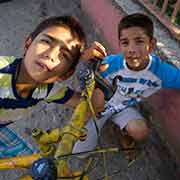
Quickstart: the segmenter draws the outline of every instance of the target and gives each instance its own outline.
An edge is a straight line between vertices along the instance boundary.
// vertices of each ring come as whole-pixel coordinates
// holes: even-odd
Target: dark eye
[[[40,42],[46,44],[50,45],[51,41],[50,43],[50,40],[46,39],[40,39]]]
[[[67,48],[61,47],[59,51],[61,53],[59,54],[66,55],[69,51]]]
[[[143,43],[145,41],[140,40],[136,42],[140,43]]]
[[[59,51],[62,52],[68,52],[69,51],[68,48],[64,47],[60,47]]]
[[[145,42],[142,40],[136,40],[136,43],[139,44],[143,44]]]
[[[126,41],[122,41],[119,43],[123,46],[127,46],[128,44],[128,42]]]
[[[71,55],[69,49],[65,48],[66,47],[61,47],[59,51],[59,56],[60,58],[64,58],[66,60],[70,60],[71,59]]]

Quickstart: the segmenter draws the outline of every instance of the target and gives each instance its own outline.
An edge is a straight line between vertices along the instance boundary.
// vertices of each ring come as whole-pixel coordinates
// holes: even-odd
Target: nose
[[[128,50],[129,55],[134,55],[136,52],[136,48],[132,42],[130,45],[129,43]]]
[[[52,63],[56,63],[58,61],[59,47],[58,46],[54,46],[52,47],[51,47],[46,51],[44,55],[45,55],[46,58]]]

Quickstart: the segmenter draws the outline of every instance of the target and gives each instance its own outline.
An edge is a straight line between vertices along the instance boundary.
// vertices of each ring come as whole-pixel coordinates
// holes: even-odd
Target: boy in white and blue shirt
[[[101,112],[99,120],[97,122],[99,128],[101,129],[107,120],[110,119],[119,126],[120,130],[130,137],[137,141],[146,139],[149,133],[149,129],[146,124],[145,119],[134,106],[135,105],[144,98],[148,97],[162,88],[173,88],[180,89],[180,69],[162,60],[157,56],[153,54],[156,44],[156,40],[153,35],[153,23],[145,14],[136,13],[123,17],[118,26],[118,33],[120,54],[112,55],[107,56],[102,62],[100,69],[102,78],[103,76],[111,85],[116,77],[120,77],[118,82],[116,91],[110,100],[106,102],[105,107],[103,112]],[[74,152],[77,152],[91,150],[95,148],[97,143],[97,133],[93,121],[89,121],[86,126],[88,130],[88,135],[86,141],[75,143]]]

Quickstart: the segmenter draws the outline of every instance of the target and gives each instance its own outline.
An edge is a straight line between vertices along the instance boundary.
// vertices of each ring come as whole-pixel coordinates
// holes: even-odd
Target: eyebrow
[[[67,49],[69,54],[73,57],[73,55],[71,51],[69,50],[64,42],[58,39],[53,37],[48,34],[42,34],[43,36],[51,40],[51,41],[58,42],[58,43],[63,45],[63,46],[67,48],[65,49]],[[72,39],[70,40],[67,41],[70,42],[74,40]]]
[[[47,34],[43,34],[43,36],[51,40],[52,41],[61,42],[59,40]]]
[[[62,45],[62,47],[66,49],[67,52],[70,56],[71,57],[67,56],[68,59],[73,61],[74,54],[73,54],[72,50],[70,50],[64,42],[58,39],[53,37],[48,34],[42,34],[43,36],[51,40],[52,41],[57,42]],[[74,40],[69,40],[66,42],[70,42]]]
[[[127,41],[129,39],[127,38],[120,38],[120,41]]]
[[[144,40],[144,37],[140,36],[142,37],[136,37],[133,39],[138,40]]]
[[[138,40],[144,40],[145,37],[141,37],[143,36],[139,37],[136,37],[133,39]],[[130,39],[126,38],[120,38],[120,41],[128,41]]]
[[[56,38],[55,38],[48,34],[43,34],[44,37],[45,35],[45,37],[50,39],[52,41],[59,42],[61,44],[66,44],[64,42]],[[68,43],[74,40],[73,38],[69,39],[68,38],[67,43]]]

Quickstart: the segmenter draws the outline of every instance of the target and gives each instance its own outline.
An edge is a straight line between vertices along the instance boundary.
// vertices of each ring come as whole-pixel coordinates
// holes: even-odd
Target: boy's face
[[[153,50],[154,49],[156,44],[156,40],[153,38],[154,39],[150,39],[150,38],[141,27],[129,27],[131,28],[123,29],[121,32],[119,41],[120,51],[120,52],[124,54],[127,65],[130,69],[138,71],[144,69],[148,65],[149,61],[149,55]]]
[[[80,45],[79,41],[73,37],[69,29],[65,27],[58,26],[54,26],[48,28],[43,31],[37,36],[35,38],[30,44],[25,52],[24,63],[25,68],[28,74],[34,82],[39,83],[51,83],[61,78],[63,78],[68,75],[69,72],[72,64],[74,60],[74,57],[78,51],[78,48]]]

